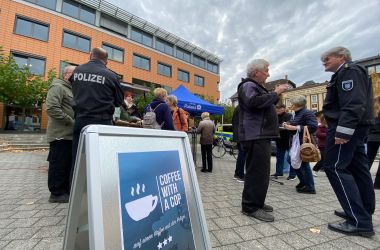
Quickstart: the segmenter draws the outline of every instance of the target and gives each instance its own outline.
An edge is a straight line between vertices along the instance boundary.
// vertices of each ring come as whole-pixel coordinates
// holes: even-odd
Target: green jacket
[[[74,121],[74,112],[72,108],[72,103],[73,97],[71,84],[64,81],[60,79],[55,79],[49,87],[46,102],[46,110],[48,117],[47,136],[47,140],[49,143],[55,140],[62,139],[68,140],[72,140],[73,129]]]

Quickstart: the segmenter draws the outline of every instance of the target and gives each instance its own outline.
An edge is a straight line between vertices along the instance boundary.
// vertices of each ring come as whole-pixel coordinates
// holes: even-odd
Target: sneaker
[[[243,178],[238,177],[237,176],[236,181],[242,183],[244,182],[244,176]]]
[[[264,205],[262,208],[262,210],[264,210],[266,212],[273,212],[273,207],[269,205],[265,204]]]
[[[69,201],[69,196],[66,194],[61,195],[57,196],[56,196],[52,194],[51,194],[49,198],[49,202],[52,203],[68,203]]]
[[[238,179],[239,178],[238,175],[235,174],[233,178],[234,179]]]
[[[304,188],[306,186],[304,184],[300,183],[295,186],[295,187],[297,190],[300,189]]]
[[[249,217],[253,217],[259,220],[267,222],[273,222],[274,220],[274,216],[266,212],[262,209],[259,209],[253,212],[247,212],[243,210],[242,211],[243,214],[249,216]]]
[[[314,177],[318,177],[317,171],[313,171],[313,175]]]
[[[288,175],[287,180],[295,180],[296,178],[296,176],[289,176]]]

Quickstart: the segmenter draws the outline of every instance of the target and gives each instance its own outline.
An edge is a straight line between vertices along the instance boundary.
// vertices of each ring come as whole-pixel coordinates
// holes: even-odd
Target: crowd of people
[[[335,47],[322,54],[321,60],[326,72],[333,72],[327,91],[322,112],[317,114],[307,108],[307,102],[304,96],[291,97],[290,113],[280,101],[282,93],[288,89],[288,84],[277,85],[272,91],[265,88],[265,83],[269,75],[269,63],[263,59],[255,59],[247,65],[247,77],[242,79],[237,88],[239,105],[233,115],[233,140],[237,143],[239,151],[234,178],[244,183],[241,206],[243,214],[267,222],[274,222],[273,207],[265,203],[270,179],[271,140],[276,140],[276,171],[272,176],[276,178],[288,172],[288,181],[298,178],[299,182],[295,187],[296,192],[313,195],[318,191],[313,180],[318,171],[324,171],[343,209],[336,209],[335,214],[345,219],[343,223],[329,223],[329,229],[348,234],[359,235],[368,237],[373,235],[372,215],[375,210],[375,197],[374,188],[380,188],[380,170],[378,170],[374,184],[369,171],[380,145],[380,97],[376,97],[372,104],[372,89],[366,70],[352,62],[350,51],[343,47]],[[106,67],[108,58],[107,52],[101,48],[93,48],[90,55],[90,61],[77,67],[69,66],[63,70],[62,79],[55,79],[49,90],[46,103],[49,120],[47,132],[50,144],[48,185],[51,193],[49,202],[68,202],[80,133],[83,127],[90,124],[112,125],[117,120],[144,125],[144,115],[139,113],[133,101],[133,93],[122,91],[117,75]],[[153,101],[145,107],[144,113],[154,112],[154,118],[160,129],[167,130],[188,131],[188,113],[178,107],[177,96],[169,95],[164,88],[155,88]],[[204,112],[201,116],[202,120],[196,130],[200,137],[202,160],[202,172],[213,172],[212,148],[214,140],[215,126],[208,113]],[[301,141],[305,127],[316,139],[322,158],[311,169],[310,162],[303,161],[289,152],[295,149],[294,139]]]

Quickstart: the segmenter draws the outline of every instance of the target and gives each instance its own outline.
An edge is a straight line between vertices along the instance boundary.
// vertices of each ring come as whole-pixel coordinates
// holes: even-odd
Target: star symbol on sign
[[[158,249],[161,249],[162,247],[162,243],[160,241],[158,245],[157,244]]]
[[[169,242],[173,241],[172,240],[172,236],[169,236],[168,239]]]
[[[163,242],[164,246],[167,245],[168,241],[167,243],[167,239],[166,238]]]

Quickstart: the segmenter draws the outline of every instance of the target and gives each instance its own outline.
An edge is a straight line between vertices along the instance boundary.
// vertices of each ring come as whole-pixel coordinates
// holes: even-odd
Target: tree
[[[224,106],[223,123],[225,124],[232,123],[232,119],[233,113],[235,108],[230,104],[222,104],[223,108]],[[212,115],[212,120],[216,121],[218,123],[222,123],[222,115]]]

